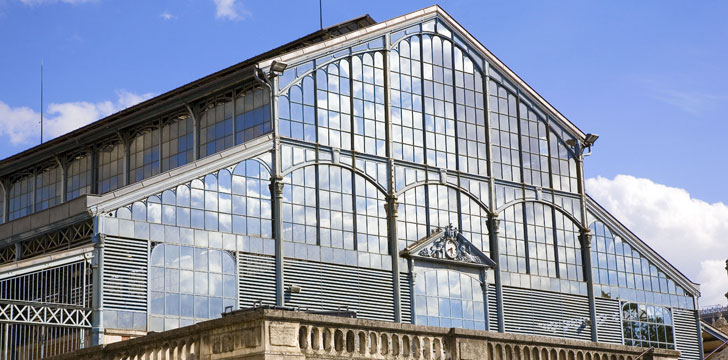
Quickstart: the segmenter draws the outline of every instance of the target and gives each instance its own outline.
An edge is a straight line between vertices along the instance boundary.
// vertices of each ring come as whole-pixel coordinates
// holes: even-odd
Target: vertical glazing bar
[[[99,148],[95,146],[89,149],[89,156],[91,156],[91,162],[90,167],[91,165],[90,174],[91,177],[90,182],[90,194],[98,194],[99,190],[98,185],[98,177],[99,173],[98,169],[99,163]]]
[[[30,176],[29,174],[29,189],[31,198],[30,201],[30,209],[29,214],[35,213],[36,189],[36,175],[34,170]]]
[[[196,116],[192,108],[186,103],[184,103],[190,117],[192,118],[193,122],[193,161],[199,159],[199,146],[200,142],[199,135],[199,121]]]
[[[163,156],[162,152],[163,148],[163,120],[161,116],[158,121],[158,143],[157,148],[158,146],[158,151],[157,158],[158,162],[157,169],[159,175],[163,172],[163,166],[162,168],[163,160]]]
[[[59,168],[61,172],[61,202],[65,202],[67,199],[67,163],[66,161],[62,161],[59,157],[55,156],[55,159],[58,164]]]
[[[2,217],[0,220],[0,222],[5,223],[9,220],[9,193],[10,187],[8,182],[3,178],[0,182],[0,188],[2,188],[2,202],[3,210]]]
[[[121,147],[123,151],[122,174],[121,178],[122,182],[118,187],[120,188],[129,184],[130,182],[130,153],[131,141],[129,141],[119,133],[117,134],[121,140]]]

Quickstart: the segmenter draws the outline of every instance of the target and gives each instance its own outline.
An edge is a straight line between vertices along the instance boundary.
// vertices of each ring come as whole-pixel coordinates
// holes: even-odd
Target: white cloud
[[[44,115],[44,140],[48,140],[76,129],[104,117],[129,107],[152,97],[154,94],[137,94],[122,90],[117,92],[117,99],[113,101],[106,101],[94,103],[79,101],[81,102],[53,103],[49,104]],[[26,107],[11,107],[0,100],[0,141],[4,136],[14,145],[26,144],[39,141],[39,129],[40,113]]]
[[[710,203],[691,197],[686,190],[655,183],[651,180],[627,175],[618,175],[613,179],[599,177],[586,180],[587,192],[638,236],[692,280],[701,284],[702,296],[700,300],[701,305],[726,304],[726,299],[723,294],[728,290],[728,275],[725,269],[725,260],[728,255],[728,205],[721,202]]]
[[[237,21],[242,20],[252,15],[243,5],[240,1],[234,0],[213,0],[216,6],[216,17],[221,19],[232,20]]]
[[[178,17],[170,13],[165,11],[161,15],[160,13],[160,17],[164,19],[165,20],[170,20],[175,19]]]

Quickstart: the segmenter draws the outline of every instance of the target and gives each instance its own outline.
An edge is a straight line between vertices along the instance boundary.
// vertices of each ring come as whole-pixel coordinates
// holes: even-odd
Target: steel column
[[[388,190],[386,208],[388,235],[389,253],[391,257],[393,288],[394,316],[394,322],[402,322],[401,296],[400,265],[397,228],[398,224],[398,202],[395,193],[394,164],[392,152],[391,105],[390,65],[389,61],[391,48],[390,43],[390,35],[387,33],[384,38],[387,50],[383,55],[384,87],[385,129],[385,155],[387,158],[387,172]],[[414,324],[414,315],[412,312],[412,321]],[[412,274],[412,269],[410,265],[410,274]]]
[[[498,332],[504,332],[503,296],[502,287],[500,263],[498,240],[500,221],[497,214],[489,214],[488,219],[488,227],[490,243],[490,250],[491,258],[498,264],[494,272],[497,317],[496,322]]]
[[[390,193],[387,197],[387,202],[386,206],[388,222],[389,250],[392,260],[393,299],[394,303],[394,322],[401,322],[401,305],[400,270],[400,265],[398,247],[397,223],[398,219],[398,206],[397,197],[396,197],[390,187]]]
[[[276,298],[276,305],[281,306],[285,306],[284,275],[284,242],[282,236],[282,222],[281,213],[284,183],[281,174],[281,167],[280,150],[281,146],[279,129],[277,115],[277,97],[276,90],[278,82],[278,77],[266,77],[262,70],[256,68],[254,72],[255,80],[268,88],[270,93],[270,120],[272,124],[274,143],[272,154],[272,172],[270,180],[270,187],[272,206],[272,228],[275,244]]]
[[[104,244],[105,236],[102,232],[102,219],[98,214],[93,218],[94,226],[93,239],[95,244],[94,249],[94,256],[92,262],[92,284],[93,288],[92,297],[92,321],[91,340],[92,346],[100,345],[104,343],[103,306],[103,264]]]
[[[591,235],[588,224],[586,205],[586,198],[584,174],[584,147],[578,144],[578,148],[575,149],[577,154],[576,160],[578,171],[578,180],[581,206],[581,223],[580,236],[582,260],[584,273],[584,278],[587,283],[587,293],[589,304],[589,310],[591,327],[591,340],[595,342],[598,341],[598,334],[596,324],[596,310],[591,257]]]
[[[9,322],[4,324],[3,349],[3,359],[5,360],[9,360],[9,353],[8,355],[9,347],[9,336],[10,326]]]

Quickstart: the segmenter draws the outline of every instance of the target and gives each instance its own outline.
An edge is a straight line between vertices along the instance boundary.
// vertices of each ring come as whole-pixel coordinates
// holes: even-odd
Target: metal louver
[[[257,302],[267,305],[276,305],[275,290],[276,277],[275,274],[275,260],[273,257],[249,254],[245,253],[239,253],[238,257],[239,269],[238,273],[239,289],[239,308],[245,308],[253,306]]]
[[[125,310],[147,311],[147,275],[148,253],[148,242],[144,240],[110,237],[106,237],[104,244],[104,270],[103,274],[104,280],[103,292],[104,296],[104,308],[108,309]]]
[[[619,300],[596,298],[595,301],[597,330],[599,342],[621,344],[623,343],[622,334],[622,326],[620,314],[620,304]]]
[[[589,317],[589,311],[588,298],[581,296],[548,292],[544,291],[507,287],[503,286],[503,292],[505,332],[560,337],[585,340],[591,340],[591,331],[587,321]]]
[[[498,314],[496,294],[496,289],[494,284],[487,284],[487,303],[488,315],[487,313],[488,321],[488,330],[493,331],[498,331]]]
[[[410,283],[411,274],[407,273],[400,273],[400,287],[401,319],[402,323],[412,323],[411,291]]]
[[[394,320],[393,307],[393,293],[391,272],[385,271],[290,259],[286,259],[285,274],[285,284],[286,288],[294,284],[302,288],[302,292],[293,294],[286,292],[286,305],[318,310],[336,310],[342,308],[357,311],[358,317],[363,318],[390,321]]]
[[[697,330],[697,315],[695,311],[682,309],[673,309],[674,334],[676,349],[681,352],[679,359],[684,360],[690,359],[695,360],[702,359],[700,348],[701,337]]]

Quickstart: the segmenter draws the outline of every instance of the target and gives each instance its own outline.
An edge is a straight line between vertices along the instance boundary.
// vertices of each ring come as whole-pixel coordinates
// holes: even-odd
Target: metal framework
[[[550,329],[559,326],[560,315],[579,319],[565,321],[585,332],[570,336],[600,342],[599,325],[607,316],[599,313],[592,274],[592,242],[588,214],[609,217],[592,206],[584,188],[584,136],[437,7],[417,16],[406,16],[351,38],[333,39],[275,59],[292,63],[288,72],[279,77],[264,71],[275,54],[250,62],[242,75],[159,110],[147,112],[83,149],[90,158],[90,193],[98,192],[101,179],[115,179],[91,210],[94,219],[0,248],[0,265],[95,243],[94,259],[53,266],[50,259],[45,267],[0,280],[0,342],[4,340],[4,359],[41,357],[74,349],[102,341],[106,321],[115,326],[140,314],[151,320],[151,305],[169,307],[178,294],[207,302],[209,292],[180,291],[178,271],[206,279],[207,260],[179,265],[153,264],[147,256],[152,242],[167,242],[177,253],[168,259],[180,259],[180,251],[228,250],[275,257],[264,265],[266,274],[275,274],[274,302],[282,307],[291,303],[291,278],[322,290],[327,279],[316,281],[305,277],[311,262],[349,277],[342,263],[370,276],[369,285],[387,283],[394,321],[414,320],[416,301],[414,264],[407,266],[398,252],[414,241],[408,227],[424,227],[428,233],[447,219],[462,230],[477,220],[480,250],[498,263],[492,280],[479,277],[488,330],[519,332],[542,311]],[[387,248],[371,252],[354,240],[349,247],[322,244],[322,233],[339,229],[322,226],[320,219],[334,208],[322,208],[332,197],[371,200],[373,205],[341,213],[352,217],[352,238],[360,233],[387,240]],[[312,241],[297,242],[285,237],[284,210],[300,205],[285,185],[299,185],[315,208]],[[372,133],[357,132],[356,111],[358,86],[371,88],[371,106],[382,113],[359,116],[383,126]],[[695,287],[631,234],[617,228],[635,248],[691,292]],[[100,143],[118,142],[119,158],[108,161],[118,174],[100,174]],[[230,223],[234,217],[257,221],[269,217],[269,234],[238,231]],[[434,118],[439,100],[453,106],[453,113],[407,126],[401,109]],[[368,65],[373,79],[355,80],[354,58],[378,58],[381,63]],[[323,186],[333,168],[353,183],[350,189],[333,191]],[[62,201],[68,200],[67,167],[76,156],[54,157],[61,170]],[[163,129],[174,122],[169,119],[191,120],[192,128],[164,138]],[[173,168],[162,164],[176,154],[165,148],[171,144],[188,159],[178,161],[169,176],[149,178]],[[404,109],[400,79],[408,77],[411,93],[421,101]],[[247,159],[265,169],[252,176],[234,173],[233,169]],[[442,64],[425,63],[425,41],[440,42],[426,51],[447,54]],[[372,219],[386,223],[386,234],[366,232],[369,207],[374,208]],[[280,106],[309,106],[308,119],[296,119],[290,107],[283,116]],[[354,135],[382,142],[383,150],[365,151]],[[422,154],[420,161],[397,153],[412,142]],[[259,129],[242,135],[244,118],[257,115]],[[3,220],[9,219],[10,188],[4,179]],[[560,309],[528,309],[528,299],[539,299]],[[469,123],[455,110],[482,114],[482,124]],[[311,139],[290,130],[298,122],[315,130]],[[230,178],[254,184],[231,191],[222,181]],[[478,82],[465,101],[464,77],[472,75]],[[289,161],[285,148],[306,153],[302,161]],[[251,251],[253,242],[263,237],[273,247]],[[292,180],[307,171],[313,175],[306,187]],[[153,278],[149,269],[155,266],[172,275]],[[402,136],[406,126],[421,133],[419,138]],[[27,193],[34,213],[35,181]],[[471,74],[453,64],[466,58]],[[421,91],[425,87],[449,89],[440,94]],[[166,297],[150,296],[152,282]],[[130,191],[112,190],[144,180]],[[453,123],[452,129],[437,128],[434,122]],[[169,310],[180,317],[179,301]],[[416,62],[411,74],[400,67]],[[325,260],[321,249],[332,251],[332,258]],[[307,81],[313,93],[301,95]],[[524,244],[523,255],[510,242]],[[434,69],[442,78],[425,78]],[[510,269],[503,261],[522,261]],[[377,195],[360,195],[368,187]],[[566,270],[568,265],[580,269],[578,274]],[[262,213],[261,205],[269,206],[270,215]],[[377,214],[384,205],[386,220]],[[365,189],[357,188],[356,179],[361,179]],[[290,131],[282,135],[283,121]],[[468,149],[484,146],[482,153]],[[262,102],[253,98],[265,92]],[[512,235],[517,226],[521,237]]]

